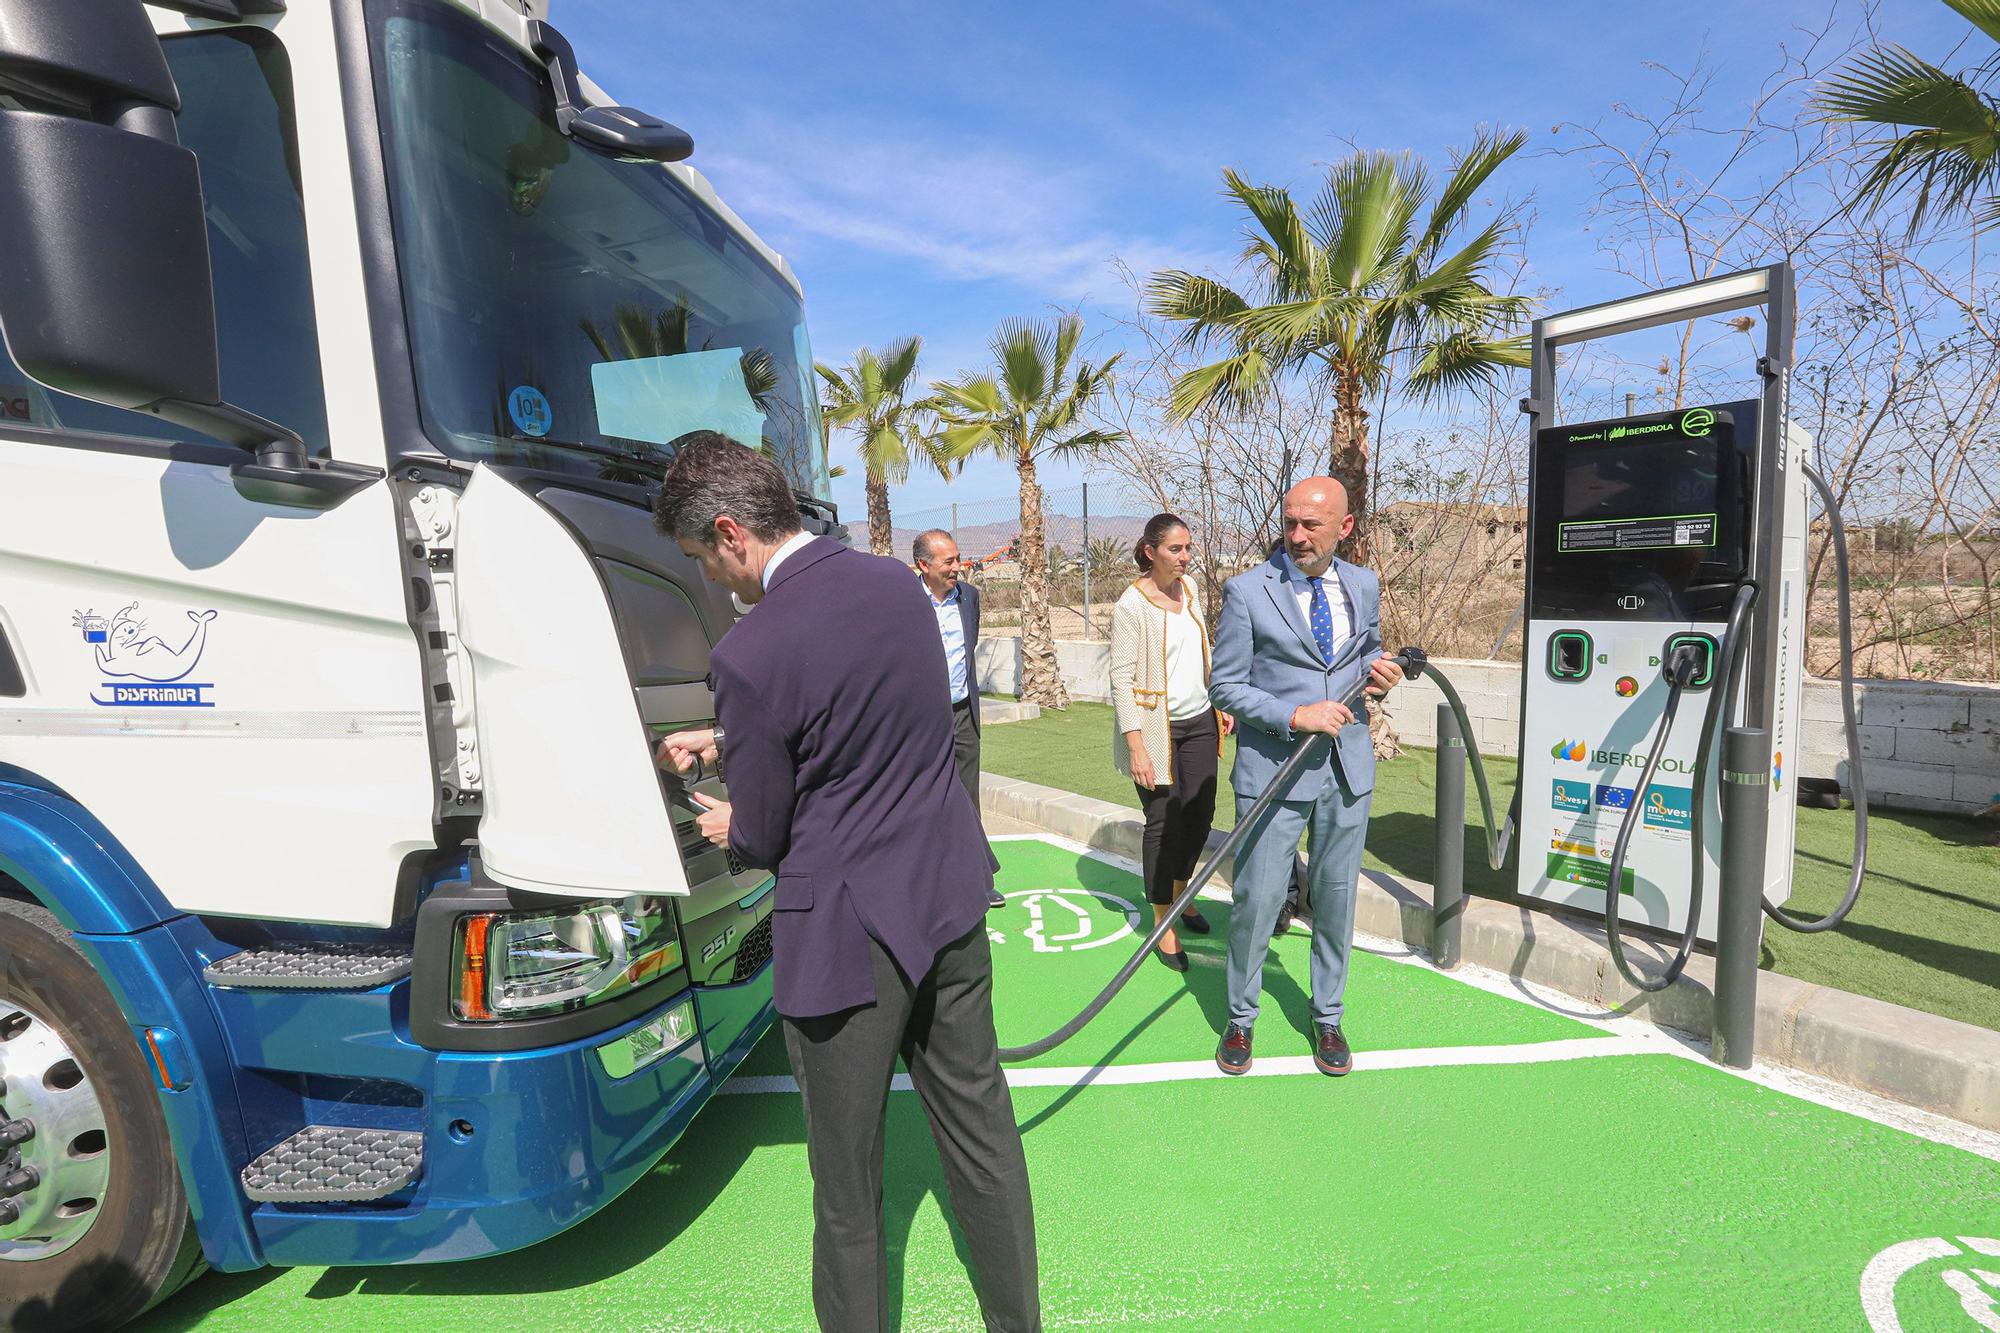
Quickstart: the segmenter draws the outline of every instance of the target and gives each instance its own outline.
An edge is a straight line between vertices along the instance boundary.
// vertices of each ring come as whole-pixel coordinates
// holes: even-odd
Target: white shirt
[[[1202,628],[1185,602],[1180,612],[1166,612],[1165,647],[1168,718],[1172,722],[1180,722],[1198,716],[1212,708],[1204,677],[1205,659]]]
[[[1331,638],[1334,654],[1338,653],[1342,644],[1354,633],[1353,622],[1343,585],[1331,563],[1322,579],[1332,626]],[[1310,628],[1311,618],[1312,587],[1287,551],[1284,556],[1286,572],[1295,594],[1303,622]]]
[[[762,586],[765,592],[769,591],[775,574],[782,562],[812,539],[810,534],[800,531],[785,541],[769,558],[762,573]]]
[[[961,613],[962,587],[956,585],[942,601],[929,593],[929,586],[925,584],[925,592],[931,599],[947,660],[951,701],[955,704],[969,699],[969,684],[967,676],[967,657],[963,618]]]

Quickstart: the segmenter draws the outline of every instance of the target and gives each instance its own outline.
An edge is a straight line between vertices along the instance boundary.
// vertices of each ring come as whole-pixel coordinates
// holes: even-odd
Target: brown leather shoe
[[[1347,1074],[1352,1068],[1351,1049],[1338,1024],[1319,1024],[1316,1029],[1316,1038],[1314,1052],[1314,1062],[1319,1071],[1325,1075],[1338,1077]]]
[[[1217,1065],[1225,1074],[1238,1075],[1248,1072],[1252,1063],[1252,1034],[1250,1028],[1232,1022],[1227,1026],[1216,1056]]]

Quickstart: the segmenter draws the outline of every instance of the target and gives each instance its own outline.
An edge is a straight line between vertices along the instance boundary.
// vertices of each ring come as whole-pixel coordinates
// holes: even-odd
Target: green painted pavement
[[[1002,1045],[1024,1044],[1053,1030],[1086,1005],[1126,961],[1152,925],[1140,877],[1104,861],[1036,839],[994,843],[1001,868],[996,883],[1009,901],[986,917],[993,943],[997,1024]],[[1466,986],[1429,970],[1388,961],[1357,948],[1352,952],[1345,1031],[1357,1051],[1440,1046],[1514,1044],[1600,1035],[1596,1028]],[[1180,933],[1192,965],[1183,976],[1150,959],[1097,1019],[1080,1034],[1028,1065],[1065,1067],[1201,1059],[1211,1055],[1227,1018],[1224,966],[1230,907],[1202,899],[1200,909],[1213,927],[1209,936]],[[1265,996],[1257,1030],[1260,1053],[1309,1055],[1308,937],[1302,927],[1277,941],[1264,974]],[[788,1074],[783,1049],[766,1044],[745,1065],[745,1073]],[[1129,910],[1139,913],[1137,933],[1123,933]]]
[[[1349,1079],[1300,1076],[1015,1090],[1035,1189],[1047,1327],[1302,1330],[1333,1328],[1626,1329],[1865,1329],[1858,1284],[1871,1257],[1897,1243],[1932,1237],[2000,1237],[2000,1165],[1668,1055],[1620,1055],[1558,1063],[1369,1071],[1364,1053]],[[719,1097],[657,1169],[614,1205],[567,1234],[517,1255],[454,1265],[209,1276],[146,1321],[146,1330],[458,1329],[809,1330],[810,1190],[797,1098],[783,1093]],[[963,1261],[939,1203],[943,1182],[916,1097],[892,1093],[886,1202],[892,1285],[906,1331],[980,1328]],[[1498,1045],[1576,1036],[1579,1026],[1415,968],[1360,958],[1352,1014],[1372,1047]],[[1131,940],[1080,953],[1018,954],[996,945],[1003,1039],[1026,1035],[1091,984],[1043,978],[1053,968],[1113,968]],[[1973,1292],[2000,1259],[1958,1255],[1918,1264],[1892,1292],[1907,1330],[1977,1330],[1952,1281]],[[1117,1059],[1205,1059],[1214,1041],[1197,1001],[1172,1003]],[[1010,887],[1059,885],[1054,848],[1000,844]],[[1153,965],[1158,985],[1133,1013],[1157,1009],[1183,979]],[[1259,1054],[1291,1026],[1267,1008]],[[1107,1050],[1124,1019],[1108,1013],[1095,1049]],[[1071,884],[1097,873],[1070,856]]]

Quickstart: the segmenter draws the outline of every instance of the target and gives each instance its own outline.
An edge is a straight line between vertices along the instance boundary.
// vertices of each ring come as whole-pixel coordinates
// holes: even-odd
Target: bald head
[[[1349,512],[1347,494],[1342,483],[1332,477],[1314,476],[1301,480],[1285,494],[1282,516],[1285,549],[1302,572],[1310,577],[1322,576],[1330,566],[1336,546],[1353,530],[1353,518]]]

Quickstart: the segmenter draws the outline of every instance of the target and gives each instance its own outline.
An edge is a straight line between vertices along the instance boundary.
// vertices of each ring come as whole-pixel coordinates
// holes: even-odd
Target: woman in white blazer
[[[1193,554],[1188,525],[1169,512],[1151,518],[1133,552],[1140,574],[1116,603],[1111,624],[1110,679],[1115,716],[1113,763],[1134,780],[1145,815],[1144,877],[1157,926],[1194,872],[1212,826],[1222,739],[1233,728],[1232,719],[1214,710],[1208,694],[1209,639],[1195,587],[1185,576]],[[1167,931],[1156,950],[1166,966],[1185,973],[1190,964],[1174,930]],[[1210,925],[1191,903],[1178,924],[1197,934],[1207,934]]]

